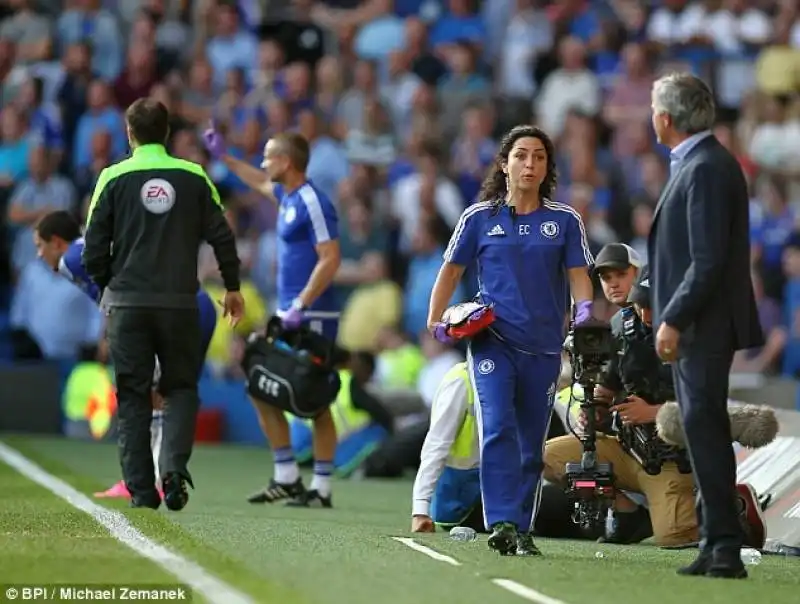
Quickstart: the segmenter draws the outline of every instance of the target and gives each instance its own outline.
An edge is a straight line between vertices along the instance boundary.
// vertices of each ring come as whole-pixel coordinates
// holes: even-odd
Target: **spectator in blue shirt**
[[[440,46],[453,44],[460,41],[466,41],[472,43],[477,48],[481,48],[486,37],[486,28],[480,14],[475,11],[474,3],[470,0],[448,0],[447,5],[448,9],[444,15],[437,20],[430,33],[430,44],[435,48]]]
[[[784,279],[782,268],[782,258],[784,250],[796,226],[796,213],[788,203],[788,183],[785,179],[775,176],[765,182],[763,190],[764,213],[759,221],[751,221],[751,240],[754,258],[760,267],[765,293],[768,297],[780,301],[783,295]]]
[[[425,331],[427,322],[429,295],[436,281],[437,274],[441,265],[441,258],[444,248],[438,241],[436,230],[437,219],[422,220],[413,239],[412,246],[413,254],[410,261],[407,281],[405,286],[403,327],[406,333],[415,340],[420,333]],[[466,296],[461,285],[457,285],[448,302],[449,306],[464,300]]]
[[[242,69],[246,74],[250,74],[257,63],[258,55],[258,42],[256,37],[245,29],[241,27],[235,1],[224,0],[218,3],[214,15],[215,35],[210,39],[206,48],[206,55],[214,70],[214,82],[216,87],[220,89],[224,87],[228,71],[235,68]]]

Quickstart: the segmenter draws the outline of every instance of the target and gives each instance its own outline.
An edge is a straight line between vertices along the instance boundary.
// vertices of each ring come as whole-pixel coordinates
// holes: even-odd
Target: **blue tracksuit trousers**
[[[535,518],[540,488],[544,446],[552,413],[556,384],[560,372],[561,360],[559,355],[534,355],[521,352],[490,335],[470,345],[468,359],[475,392],[476,413],[481,451],[480,477],[486,529],[499,522],[513,522],[522,533],[531,530]]]

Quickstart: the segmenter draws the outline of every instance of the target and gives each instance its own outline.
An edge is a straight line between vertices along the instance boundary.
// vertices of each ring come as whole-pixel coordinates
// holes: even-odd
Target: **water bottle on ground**
[[[458,526],[451,529],[449,534],[451,539],[455,541],[459,541],[468,542],[473,541],[477,539],[477,532],[473,529],[469,527],[462,527]]]
[[[747,547],[742,547],[740,553],[741,561],[746,565],[750,565],[754,566],[760,564],[762,556],[761,552],[753,548]]]

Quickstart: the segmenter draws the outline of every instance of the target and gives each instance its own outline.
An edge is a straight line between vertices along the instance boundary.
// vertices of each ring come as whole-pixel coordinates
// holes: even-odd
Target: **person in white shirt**
[[[486,532],[481,501],[479,470],[479,445],[477,424],[474,416],[473,391],[466,362],[461,362],[452,367],[444,377],[436,392],[431,409],[430,427],[420,455],[420,463],[413,489],[412,518],[412,532],[435,532],[435,525],[447,530],[455,526],[468,526],[479,532]]]
[[[561,66],[545,78],[540,92],[533,104],[533,109],[541,126],[554,138],[560,136],[563,132],[567,116],[571,109],[590,115],[598,114],[602,107],[602,96],[599,82],[596,75],[586,67],[586,48],[582,41],[574,37],[567,37],[560,40],[558,51]]]

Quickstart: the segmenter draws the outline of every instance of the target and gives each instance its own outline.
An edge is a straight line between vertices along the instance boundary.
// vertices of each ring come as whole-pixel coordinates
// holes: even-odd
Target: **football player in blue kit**
[[[481,453],[480,477],[486,527],[492,531],[488,545],[502,555],[539,555],[531,535],[539,499],[544,446],[554,402],[569,309],[569,294],[574,299],[576,324],[590,319],[593,290],[588,270],[593,261],[588,245],[585,228],[579,214],[567,205],[551,201],[556,183],[554,146],[546,133],[533,126],[516,126],[502,139],[494,169],[483,184],[479,201],[464,211],[451,237],[431,297],[428,321],[432,334],[441,341],[450,341],[449,329],[441,319],[451,297],[467,266],[476,266],[479,282],[478,302],[493,306],[495,321],[469,341],[468,359],[475,396]]]
[[[89,297],[99,304],[102,297],[102,291],[89,277],[80,261],[84,245],[80,225],[70,213],[65,211],[55,211],[41,218],[34,232],[34,239],[40,258],[54,270],[82,289]],[[205,357],[216,326],[217,313],[213,302],[205,291],[198,289],[197,300],[200,315],[202,360]],[[153,399],[154,408],[151,429],[151,443],[156,471],[156,483],[159,482],[158,470],[161,445],[162,415],[163,401],[157,390],[159,367],[156,358],[156,371],[154,376]],[[115,498],[131,498],[124,481],[120,481],[107,490],[94,495],[98,497]]]
[[[227,154],[224,141],[211,124],[211,128],[204,133],[204,142],[211,156],[221,161],[246,184],[274,202],[278,208],[278,314],[286,328],[292,329],[304,325],[335,343],[338,333],[339,309],[332,283],[341,261],[338,237],[338,219],[336,209],[331,200],[308,180],[306,171],[310,157],[309,144],[301,135],[293,133],[279,134],[268,141],[264,148],[262,170]],[[283,411],[254,400],[254,405],[262,428],[274,453],[274,474],[268,485],[248,498],[251,503],[270,503],[288,498],[287,506],[331,508],[331,478],[337,441],[334,423],[329,409],[325,408],[314,418],[314,465],[312,482],[309,489],[304,487],[292,449],[289,425]]]

